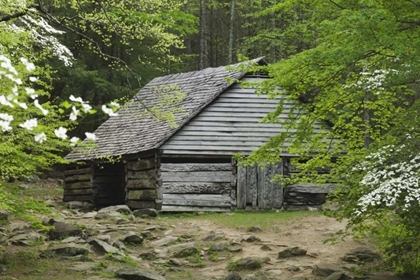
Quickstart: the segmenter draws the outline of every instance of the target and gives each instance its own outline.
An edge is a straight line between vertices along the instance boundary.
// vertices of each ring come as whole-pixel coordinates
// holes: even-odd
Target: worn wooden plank
[[[156,190],[149,189],[147,190],[132,190],[128,191],[126,199],[129,200],[155,200],[157,196],[157,194]]]
[[[163,194],[163,205],[168,205],[191,206],[197,206],[218,207],[230,207],[230,195],[218,194]]]
[[[195,172],[162,172],[161,177],[164,182],[223,182],[230,183],[232,175],[230,171],[199,171]]]
[[[207,130],[209,131],[202,131],[195,129],[190,129],[193,127],[189,127],[190,130],[181,130],[174,135],[179,136],[213,136],[215,137],[220,136],[225,137],[223,136],[234,137],[264,137],[264,136],[268,137],[273,136],[281,132],[285,132],[287,130],[282,130],[281,128],[277,129],[273,128],[273,129],[268,128],[266,129],[262,129],[259,131],[250,130],[246,128],[242,129],[236,128],[232,129],[220,127]],[[294,132],[293,130],[289,132]]]
[[[247,204],[251,204],[253,208],[257,207],[257,165],[253,165],[255,166],[246,166],[247,170]]]
[[[161,211],[164,212],[230,212],[230,207],[223,207],[225,208],[219,207],[201,207],[183,206],[182,206],[162,205],[162,207]]]
[[[67,189],[65,190],[64,191],[64,195],[92,195],[92,189]]]
[[[153,177],[152,179],[128,179],[126,184],[126,188],[129,189],[152,189],[156,188],[156,181]]]
[[[69,182],[86,181],[90,181],[90,180],[92,176],[89,172],[89,174],[83,174],[68,176],[65,177],[65,182]]]
[[[240,104],[237,106],[242,106],[242,104],[248,104],[252,102],[246,97],[242,98],[238,98],[226,97],[222,96],[218,98],[217,102],[223,103],[238,104]],[[267,99],[262,98],[258,100],[258,104],[268,104],[273,106],[274,107],[278,104],[278,100],[268,99]]]
[[[183,193],[187,194],[196,193],[206,193],[210,194],[225,193],[230,193],[231,186],[230,183],[219,183],[197,182],[181,182],[179,183],[163,183],[162,188],[162,193]]]
[[[236,186],[232,187],[231,185],[230,197],[230,201],[232,209],[233,208],[237,208],[237,195]]]
[[[92,170],[90,167],[86,167],[88,168],[83,168],[71,170],[68,170],[64,171],[64,175],[67,176],[77,175],[84,174],[91,174]]]
[[[152,170],[140,171],[127,171],[127,178],[130,179],[156,179],[158,175],[156,170],[154,169],[150,169]]]
[[[169,144],[162,147],[165,149],[191,150],[195,150],[220,151],[250,151],[254,150],[259,147],[258,145],[248,146],[221,146],[201,145],[190,146],[170,145]]]
[[[128,200],[127,202],[126,200],[126,205],[132,209],[137,209],[156,208],[156,202],[152,201],[142,201]]]
[[[234,103],[236,102],[231,103],[230,100],[219,100],[215,106],[220,107],[232,107],[235,105],[237,106],[235,107],[248,108],[269,108],[274,110],[276,108],[276,104],[270,103],[252,103],[242,100],[242,102],[237,102],[241,104]]]
[[[244,122],[218,122],[206,121],[202,121],[198,119],[188,123],[188,126],[210,127],[215,126],[219,126],[223,127],[224,126],[233,128],[240,127],[257,127],[274,128],[272,127],[280,128],[282,124],[274,123],[264,123]]]
[[[90,195],[64,195],[63,197],[63,201],[65,202],[72,201],[92,201],[92,196]]]
[[[324,184],[324,185],[308,183],[303,183],[301,184],[295,184],[286,186],[286,190],[289,194],[290,192],[303,193],[311,193],[315,194],[320,193],[325,193],[327,194],[332,192],[335,190],[336,186],[335,184]]]
[[[232,167],[230,163],[216,163],[212,164],[204,163],[164,163],[162,164],[161,165],[161,171],[163,172],[176,171],[229,171],[233,168]]]
[[[233,116],[229,117],[217,116],[200,116],[199,120],[204,121],[216,121],[216,122],[220,121],[239,122],[252,122],[256,123],[260,122],[263,117],[256,117],[248,116],[250,117]]]
[[[258,106],[254,107],[239,108],[233,104],[232,105],[231,107],[224,106],[222,107],[217,106],[217,105],[209,107],[203,110],[203,112],[212,112],[216,113],[221,112],[239,112],[243,113],[247,112],[254,113],[252,112],[266,113],[266,114],[271,112],[274,110],[271,108],[258,108]]]
[[[166,145],[169,146],[176,146],[174,145],[185,146],[189,145],[196,146],[200,145],[207,146],[219,146],[226,145],[228,141],[219,141],[215,139],[213,140],[207,141],[203,141],[200,139],[197,139],[193,140],[189,140],[183,141],[175,140],[171,140],[170,145]],[[243,146],[247,147],[250,146],[254,147],[258,147],[265,144],[267,142],[249,141],[235,141],[234,143],[230,143],[230,145],[239,146]]]
[[[277,209],[278,209],[282,208],[283,202],[283,192],[284,190],[282,186],[282,182],[280,181],[279,181],[272,182],[273,197],[272,208]],[[284,163],[280,162],[273,165],[271,177],[274,178],[274,176],[278,174],[282,175],[283,173],[283,164]]]
[[[66,183],[64,189],[74,189],[91,188],[92,186],[93,185],[89,182],[76,182],[72,183]]]
[[[246,197],[247,183],[246,178],[247,180],[247,172],[246,167],[242,166],[238,166],[237,173],[237,208],[241,209],[245,209],[246,205]]]
[[[223,132],[223,131],[232,133],[229,135],[233,136],[233,132],[243,132],[247,133],[264,132],[266,133],[273,132],[277,133],[282,132],[288,132],[289,130],[280,128],[280,125],[274,125],[273,123],[272,127],[266,127],[262,126],[262,127],[257,125],[253,126],[235,127],[234,125],[228,126],[209,126],[207,127],[203,125],[204,126],[185,126],[182,131],[184,132],[195,131],[202,131],[206,132],[217,131]],[[258,124],[258,120],[254,120],[256,121],[252,123]],[[177,135],[182,135],[182,133],[180,134],[177,133]],[[293,132],[295,131],[291,130],[289,131]],[[229,120],[225,120],[223,121],[227,121]],[[243,135],[246,136],[248,135]]]
[[[135,171],[151,169],[156,167],[156,162],[155,158],[150,158],[152,159],[143,159],[139,161],[128,161],[126,164],[127,171],[128,170]]]
[[[223,117],[228,118],[233,117],[256,118],[262,118],[266,116],[268,114],[255,111],[257,112],[247,112],[243,113],[237,112],[219,112],[221,111],[215,112],[209,112],[203,111],[203,113],[202,111],[197,119],[200,120],[204,118],[205,117]]]

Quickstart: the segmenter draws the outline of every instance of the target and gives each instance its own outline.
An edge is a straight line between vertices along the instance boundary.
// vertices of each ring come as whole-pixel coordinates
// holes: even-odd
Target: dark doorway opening
[[[96,206],[109,206],[114,205],[125,204],[126,197],[125,184],[125,170],[124,165],[121,161],[120,163],[111,163],[105,164],[95,165],[93,172],[93,200]]]

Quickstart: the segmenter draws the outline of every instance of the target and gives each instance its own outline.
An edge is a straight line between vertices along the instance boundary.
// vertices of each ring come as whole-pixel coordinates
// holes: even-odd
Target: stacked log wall
[[[306,210],[310,207],[315,208],[321,208],[324,203],[326,202],[326,198],[330,193],[334,191],[335,187],[334,185],[323,185],[311,184],[308,183],[304,184],[297,184],[289,185],[285,187],[284,196],[284,208],[287,210]]]
[[[162,197],[161,198],[160,188],[161,182],[158,181],[160,161],[160,157],[153,153],[135,160],[127,161],[125,166],[126,170],[126,203],[130,208],[135,209],[154,208],[160,210]]]
[[[161,168],[161,177],[162,185],[161,189],[163,201],[162,207],[162,211],[168,211],[172,212],[179,211],[214,211],[221,212],[230,211],[232,207],[232,183],[234,180],[231,163],[162,163]]]
[[[73,201],[87,201],[92,202],[92,170],[91,166],[76,166],[71,169],[65,171],[64,173],[65,177],[64,182],[65,180],[63,199],[64,202]]]

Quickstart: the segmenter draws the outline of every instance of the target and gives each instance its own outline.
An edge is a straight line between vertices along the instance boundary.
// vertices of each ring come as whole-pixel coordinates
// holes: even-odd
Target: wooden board
[[[157,175],[158,175],[156,170],[154,169],[150,169],[152,170],[142,171],[127,171],[127,178],[130,179],[156,179]]]
[[[231,171],[207,171],[205,172],[199,171],[197,172],[162,172],[161,177],[164,182],[223,182],[230,183],[231,181],[232,175]]]
[[[127,171],[128,170],[135,171],[142,170],[146,170],[151,169],[156,167],[156,163],[155,158],[150,158],[152,159],[143,159],[139,161],[128,161],[126,164]]]
[[[257,206],[257,166],[255,165],[253,166],[248,166],[242,167],[247,169],[246,172],[246,179],[247,183],[246,190],[246,203],[247,205],[251,204],[254,208]]]
[[[132,190],[128,191],[126,200],[150,200],[154,201],[156,198],[157,194],[156,190],[148,189],[150,190]]]
[[[190,194],[194,193],[198,194],[203,193],[211,194],[224,193],[230,193],[231,186],[230,183],[218,183],[196,182],[187,182],[183,183],[163,183],[162,187],[161,189],[162,193],[180,193]]]
[[[127,202],[126,200],[126,205],[132,209],[139,209],[152,208],[156,208],[156,203],[153,201],[140,201],[128,200]]]
[[[246,205],[247,189],[247,181],[246,183],[247,175],[247,171],[246,167],[238,166],[237,173],[237,207],[241,209],[245,209]]]
[[[277,209],[281,209],[283,204],[284,190],[282,186],[282,181],[277,181],[272,183],[273,191],[273,199],[272,208]],[[271,178],[275,178],[273,177],[278,174],[282,175],[283,173],[283,164],[281,161],[280,163],[276,163],[273,167],[272,172],[273,170]]]
[[[230,208],[228,207],[200,207],[182,206],[162,205],[162,207],[161,211],[164,212],[230,212]]]
[[[155,179],[128,179],[126,184],[126,188],[130,190],[131,189],[152,189],[156,188],[157,183]]]
[[[71,182],[86,181],[90,181],[90,180],[92,176],[89,172],[89,174],[83,174],[68,176],[65,177],[65,182]]]
[[[64,196],[69,195],[92,195],[92,189],[66,189],[68,190],[64,190]]]
[[[64,189],[79,189],[88,188],[92,188],[92,186],[91,182],[76,182],[72,183],[66,183]]]
[[[161,165],[161,171],[163,172],[178,171],[228,171],[232,170],[232,167],[230,163],[219,163],[215,164],[199,163],[181,163],[177,164],[171,163],[164,163],[162,164]]]
[[[86,167],[88,168],[83,168],[71,170],[68,170],[64,171],[64,175],[67,176],[83,174],[91,174],[92,170],[90,167]]]
[[[230,207],[230,195],[214,194],[163,194],[163,205],[191,206],[196,206],[217,207]]]
[[[284,190],[288,193],[294,192],[301,193],[314,193],[312,194],[323,193],[327,194],[334,191],[336,187],[336,185],[332,184],[327,185],[323,185],[307,183],[305,184],[295,184],[286,186],[286,190]]]

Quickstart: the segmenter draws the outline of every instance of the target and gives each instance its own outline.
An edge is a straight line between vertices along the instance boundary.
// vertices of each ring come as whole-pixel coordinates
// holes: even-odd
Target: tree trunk
[[[232,64],[233,62],[233,44],[234,38],[233,40],[234,33],[234,29],[235,11],[235,0],[231,0],[230,22],[229,35],[229,39],[228,58],[228,64]]]

